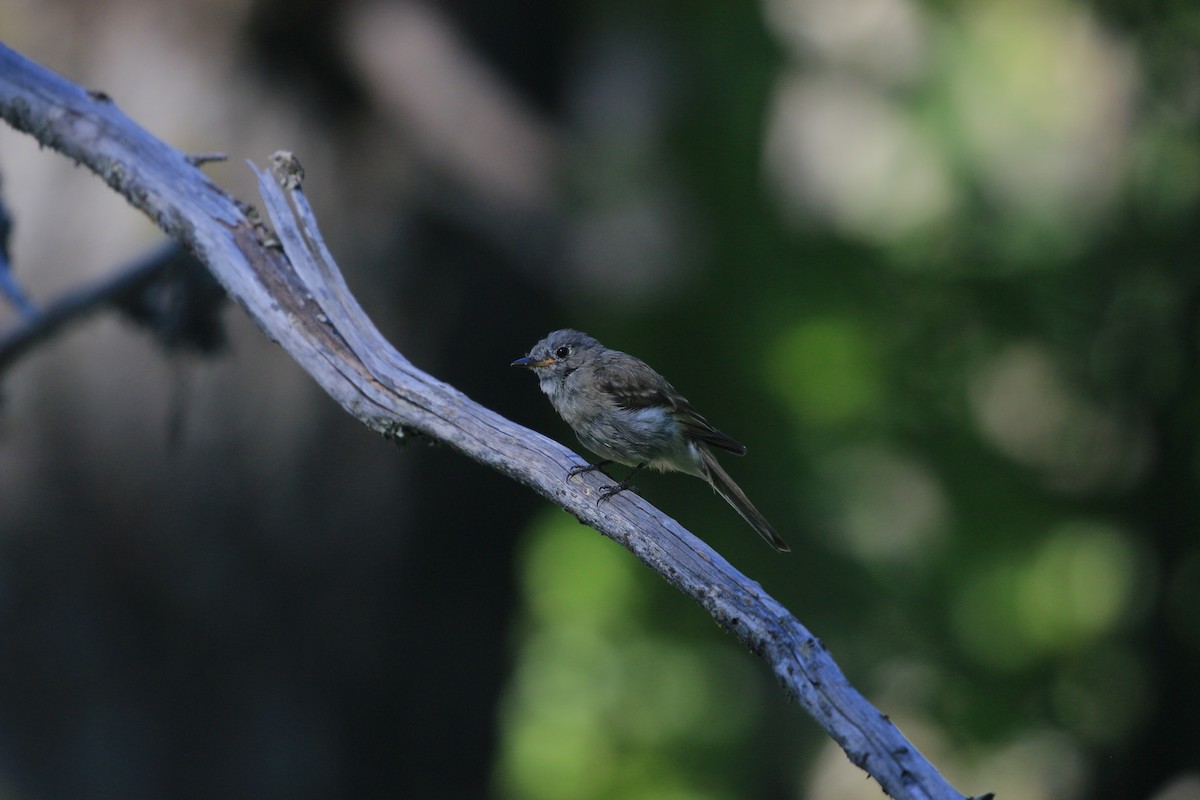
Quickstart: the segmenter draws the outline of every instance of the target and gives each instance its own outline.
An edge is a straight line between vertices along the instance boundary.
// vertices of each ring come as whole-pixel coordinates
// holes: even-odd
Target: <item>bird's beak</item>
[[[556,363],[555,359],[550,358],[539,360],[529,357],[522,357],[512,362],[509,366],[521,366],[531,368],[544,367]]]

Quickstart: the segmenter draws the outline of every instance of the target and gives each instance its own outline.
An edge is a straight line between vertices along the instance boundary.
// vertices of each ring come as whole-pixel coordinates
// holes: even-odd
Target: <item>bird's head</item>
[[[530,368],[542,379],[558,376],[564,377],[576,369],[595,351],[602,349],[602,345],[598,341],[584,333],[570,329],[561,329],[551,333],[532,347],[527,356],[517,359],[510,365]]]

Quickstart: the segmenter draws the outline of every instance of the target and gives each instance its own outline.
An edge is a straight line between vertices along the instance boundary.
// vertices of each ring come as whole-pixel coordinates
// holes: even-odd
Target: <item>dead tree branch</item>
[[[66,292],[40,309],[30,304],[19,322],[0,333],[0,376],[27,353],[65,328],[105,309],[119,309],[140,324],[152,329],[166,346],[172,347],[182,343],[204,352],[216,350],[224,340],[217,316],[221,296],[219,287],[203,285],[200,275],[210,284],[214,283],[189,254],[173,241],[166,240],[165,244],[151,250],[136,260],[93,284]],[[156,296],[155,288],[169,290]]]
[[[820,641],[757,584],[673,520],[630,492],[598,506],[595,499],[605,480],[595,474],[568,482],[567,471],[582,462],[570,450],[477,404],[456,389],[419,370],[385,340],[363,313],[323,244],[291,159],[278,156],[275,168],[285,187],[256,169],[282,251],[249,212],[199,171],[186,155],[157,140],[125,116],[105,94],[86,91],[0,45],[0,114],[13,126],[89,168],[196,255],[269,337],[280,344],[337,402],[369,428],[389,436],[418,435],[439,442],[526,485],[619,544],[693,600],[770,665],[782,686],[889,795],[896,799],[964,800],[894,726],[850,685]]]

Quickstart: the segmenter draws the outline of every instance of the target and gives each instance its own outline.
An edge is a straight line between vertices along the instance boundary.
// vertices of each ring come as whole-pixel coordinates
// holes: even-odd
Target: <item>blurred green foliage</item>
[[[690,636],[673,636],[656,628],[645,594],[658,588],[645,582],[645,570],[612,542],[582,532],[577,524],[557,513],[546,514],[530,534],[524,556],[528,616],[509,702],[499,780],[509,794],[531,798],[686,797],[739,797],[726,760],[745,738],[757,708],[744,695],[727,693],[726,686],[753,683],[749,665],[732,656],[728,648]]]
[[[1193,675],[1200,673],[1200,363],[1199,103],[1195,102],[1200,12],[1183,3],[960,2],[777,0],[731,3],[654,3],[641,15],[597,5],[594,13],[670,60],[661,120],[640,139],[641,199],[687,197],[673,212],[676,265],[655,294],[633,305],[599,281],[571,310],[571,323],[654,364],[718,425],[749,445],[750,457],[729,467],[797,551],[777,559],[696,483],[670,477],[641,479],[646,496],[723,551],[827,641],[852,680],[886,712],[914,727],[961,790],[1024,798],[1144,798],[1200,769],[1200,708]],[[613,547],[555,516],[532,529],[521,575],[527,599],[497,784],[508,797],[875,797],[848,762],[834,781],[814,725],[783,704],[764,669],[747,671],[693,609]]]

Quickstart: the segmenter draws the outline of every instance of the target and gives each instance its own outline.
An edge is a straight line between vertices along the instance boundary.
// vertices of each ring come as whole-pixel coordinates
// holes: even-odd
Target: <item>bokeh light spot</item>
[[[541,622],[552,624],[574,624],[594,628],[610,625],[620,626],[633,615],[633,610],[641,597],[635,573],[636,563],[611,542],[596,535],[589,535],[574,520],[559,512],[549,512],[529,536],[529,548],[524,563],[524,584],[529,612]]]
[[[876,561],[912,560],[927,552],[944,532],[947,514],[945,494],[939,481],[924,464],[908,456],[878,446],[860,446],[837,451],[823,461],[820,471],[828,486],[834,524],[830,532],[833,545],[851,552],[861,558]]]
[[[1118,528],[1095,522],[1071,521],[1051,530],[1036,549],[1022,557],[987,566],[964,583],[953,609],[954,624],[964,649],[980,661],[1000,670],[1022,668],[1045,658],[1073,655],[1110,633],[1136,606],[1135,592],[1140,559],[1128,537]]]
[[[868,334],[853,320],[847,317],[825,317],[804,322],[783,333],[770,350],[766,367],[770,384],[784,401],[791,406],[802,424],[816,426],[845,424],[859,419],[875,410],[882,401],[882,385],[873,344]]]

